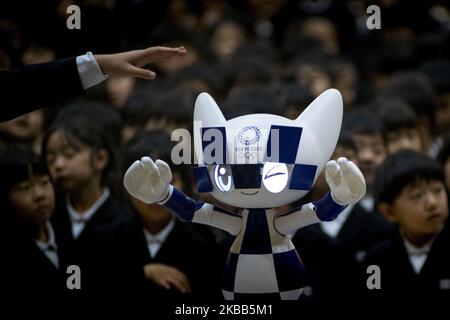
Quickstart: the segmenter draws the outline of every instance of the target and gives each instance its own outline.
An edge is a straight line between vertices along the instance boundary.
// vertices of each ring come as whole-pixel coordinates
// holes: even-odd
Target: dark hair
[[[121,139],[121,132],[122,122],[120,114],[110,105],[98,101],[85,99],[72,104],[69,104],[62,109],[57,115],[57,120],[74,118],[77,117],[83,117],[89,119],[89,121],[94,122],[98,126],[105,130],[112,142],[119,146]]]
[[[33,233],[33,226],[27,224],[17,218],[13,211],[8,195],[12,188],[16,185],[31,178],[31,175],[47,175],[51,177],[46,164],[43,158],[30,149],[20,146],[9,146],[0,153],[0,211],[3,219],[2,223],[8,227],[1,232],[7,232],[14,236],[28,236]]]
[[[413,128],[417,129],[418,125],[418,120],[417,116],[415,112],[409,105],[405,103],[400,100],[394,99],[378,100],[377,103],[381,105],[381,107],[378,112],[385,125],[388,132],[397,131],[401,129],[408,129]]]
[[[221,74],[217,72],[215,66],[202,63],[195,63],[197,64],[190,65],[180,70],[173,76],[174,78],[175,85],[181,86],[185,86],[185,84],[196,80],[204,83],[208,85],[211,89],[214,94],[215,95],[223,90],[221,82]],[[193,92],[197,94],[200,92]]]
[[[47,175],[49,172],[45,162],[40,155],[36,154],[32,150],[22,146],[14,145],[16,146],[9,146],[2,151],[0,155],[0,191],[1,195],[9,192],[13,186],[29,178],[31,174],[38,175]]]
[[[253,85],[252,86],[244,87],[235,95],[229,96],[225,103],[224,113],[228,119],[250,114],[258,113],[281,114],[283,111],[281,105],[280,100],[273,91],[276,89],[275,86]]]
[[[357,150],[357,148],[352,136],[350,132],[346,130],[342,130],[339,137],[337,144],[337,146],[342,146],[340,147],[348,148],[356,152]]]
[[[220,63],[217,70],[222,76],[224,92],[228,92],[237,86],[260,85],[266,85],[272,83],[277,79],[273,69],[273,62],[265,57],[258,54],[250,57],[247,54],[243,56],[237,54],[233,59]]]
[[[285,60],[288,61],[296,57],[301,57],[326,56],[326,52],[324,43],[319,39],[314,37],[303,35],[298,35],[298,26],[291,26],[285,34],[282,45],[281,49]]]
[[[386,128],[383,122],[379,116],[375,113],[367,109],[362,108],[353,110],[344,114],[343,125],[343,129],[352,133],[353,134],[380,134],[382,137],[384,142],[386,143]]]
[[[152,95],[145,92],[137,92],[130,96],[121,110],[122,121],[124,126],[127,125],[139,126],[141,127],[145,125],[149,118],[153,113],[155,103],[154,99]]]
[[[433,115],[436,108],[436,104],[435,93],[430,81],[425,75],[420,72],[414,71],[404,71],[393,74],[386,82],[379,92],[379,97],[384,98],[392,98],[399,99],[409,104],[415,111],[419,115],[426,115],[432,124],[433,122]]]
[[[256,58],[256,57],[262,61],[266,61],[269,64],[271,64],[279,59],[278,52],[274,46],[269,42],[254,40],[256,41],[249,41],[242,44],[236,51],[232,59],[251,60]]]
[[[185,168],[185,165],[171,165],[171,154],[172,150],[175,145],[170,136],[166,131],[158,129],[159,130],[138,131],[134,137],[129,141],[125,147],[123,156],[122,167],[122,173],[124,174],[129,167],[137,160],[139,160],[144,156],[150,156],[155,162],[158,158],[169,164],[173,173],[178,173],[183,181],[184,188],[190,188],[189,177]]]
[[[442,168],[439,163],[430,158],[426,155],[412,150],[401,150],[388,156],[380,166],[376,170],[373,189],[375,204],[378,204],[382,202],[391,203],[397,198],[404,188],[420,181],[439,181],[445,183],[445,181]]]
[[[64,135],[69,145],[77,151],[84,145],[93,150],[105,149],[108,153],[108,163],[102,173],[102,184],[114,188],[114,181],[117,165],[117,147],[120,143],[120,139],[117,133],[120,129],[120,117],[113,110],[101,105],[94,104],[88,106],[72,105],[62,110],[57,117],[44,136],[42,149],[44,157],[47,154],[48,140],[53,133],[60,130]]]
[[[390,74],[403,70],[411,69],[415,68],[416,60],[414,44],[414,40],[404,37],[396,37],[392,39],[381,39],[378,42],[376,51],[372,53],[373,57],[374,69],[381,73]]]
[[[314,99],[309,89],[302,85],[298,83],[294,82],[290,82],[283,85],[283,95],[284,99],[283,103],[284,113],[288,112],[288,109],[293,107],[298,108],[299,113],[305,109]]]
[[[157,45],[176,46],[182,44],[188,48],[189,48],[190,52],[194,51],[202,61],[211,61],[214,59],[214,55],[204,39],[203,34],[190,30],[190,29],[175,23],[165,22],[167,23],[160,24],[150,32],[150,37],[152,41],[152,44]],[[156,73],[162,75],[162,70]]]
[[[174,145],[169,134],[165,130],[157,129],[159,130],[138,131],[134,137],[125,146],[122,163],[124,171],[135,161],[140,159],[144,156],[150,156],[153,160],[160,159],[170,164],[171,155],[171,151]]]
[[[156,102],[155,107],[153,110],[155,116],[162,118],[167,118],[174,121],[176,125],[180,126],[189,127],[191,122],[195,98],[192,92],[182,87],[174,87],[161,94],[158,98]]]
[[[450,92],[450,62],[443,60],[433,61],[427,62],[420,66],[420,70],[427,76],[431,83],[435,91],[439,94],[444,94]]]

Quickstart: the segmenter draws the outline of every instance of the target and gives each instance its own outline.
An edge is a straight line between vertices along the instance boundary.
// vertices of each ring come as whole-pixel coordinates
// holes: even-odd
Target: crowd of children
[[[448,192],[450,184],[450,10],[438,1],[380,1],[382,25],[380,30],[367,30],[366,1],[179,1],[96,1],[80,3],[83,20],[82,29],[71,33],[62,24],[65,18],[56,8],[66,2],[57,0],[53,11],[47,6],[35,8],[47,18],[34,28],[5,9],[0,17],[0,69],[50,60],[60,56],[138,47],[148,43],[186,46],[187,57],[156,63],[156,81],[146,81],[127,78],[111,79],[91,90],[81,99],[57,108],[43,109],[0,124],[0,213],[2,217],[1,249],[4,257],[1,283],[12,295],[36,297],[44,290],[54,297],[132,295],[151,297],[156,301],[221,301],[222,268],[232,237],[213,228],[182,223],[161,207],[143,203],[127,194],[122,187],[123,174],[131,163],[145,155],[171,163],[171,132],[177,128],[191,129],[194,101],[199,92],[208,91],[221,106],[227,118],[254,113],[269,113],[294,118],[320,93],[331,86],[340,89],[344,100],[344,117],[341,135],[332,159],[344,156],[357,163],[366,178],[368,193],[360,202],[347,208],[336,220],[306,227],[291,236],[308,273],[308,303],[319,305],[332,301],[359,299],[389,304],[399,293],[409,299],[435,302],[450,295]],[[171,165],[175,185],[191,196],[201,198],[194,191],[189,165]],[[67,267],[80,266],[80,289],[69,289]],[[380,288],[369,288],[367,268],[374,265],[380,268]],[[325,179],[320,176],[308,200],[319,200],[326,191]],[[288,208],[279,208],[280,214]]]

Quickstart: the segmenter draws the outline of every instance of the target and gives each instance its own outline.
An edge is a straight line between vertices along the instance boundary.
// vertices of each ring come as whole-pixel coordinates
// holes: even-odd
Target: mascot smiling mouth
[[[240,191],[242,194],[247,195],[254,195],[258,193],[258,191],[256,191],[253,193],[246,193],[242,191]]]

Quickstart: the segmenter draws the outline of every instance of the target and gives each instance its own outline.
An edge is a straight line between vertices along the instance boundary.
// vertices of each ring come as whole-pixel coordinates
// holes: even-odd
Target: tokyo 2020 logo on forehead
[[[248,146],[256,143],[259,142],[259,141],[261,137],[261,133],[257,126],[247,126],[240,130],[237,136],[238,141],[242,144]]]

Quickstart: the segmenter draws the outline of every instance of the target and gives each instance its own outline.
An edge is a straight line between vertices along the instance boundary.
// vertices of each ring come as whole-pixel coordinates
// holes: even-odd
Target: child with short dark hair
[[[401,71],[394,73],[388,77],[378,91],[377,98],[386,99],[398,99],[410,105],[416,113],[418,118],[418,128],[421,133],[422,140],[425,150],[429,149],[432,138],[431,133],[432,135],[434,124],[434,115],[436,108],[436,95],[430,81],[424,74],[419,71],[413,70],[415,71]]]
[[[3,260],[2,265],[7,271],[1,274],[6,278],[2,281],[2,288],[8,292],[8,299],[17,294],[22,298],[39,299],[39,294],[45,289],[47,299],[51,297],[57,297],[67,289],[65,275],[67,263],[64,254],[64,250],[60,235],[49,221],[54,212],[55,202],[54,190],[45,161],[38,155],[28,149],[16,146],[10,146],[0,154],[0,210],[2,214],[2,222],[4,226],[1,236],[1,241]]]
[[[105,278],[114,279],[114,283],[106,283],[103,289],[110,288],[107,293],[116,292],[120,294],[128,292],[135,296],[151,298],[155,301],[173,302],[180,299],[208,301],[212,299],[221,299],[220,278],[220,249],[211,234],[206,236],[206,231],[178,222],[168,210],[155,204],[148,204],[128,195],[131,210],[134,214],[129,220],[102,230],[107,244],[106,249],[97,257],[99,266],[106,264],[109,268],[103,268],[108,273],[101,276]],[[127,144],[124,155],[123,171],[131,165],[135,160],[147,155],[170,161],[171,152],[173,144],[168,133],[163,130],[141,131]],[[184,189],[191,186],[186,178],[183,166],[174,166],[173,179],[175,184]],[[208,263],[204,263],[204,256],[208,257]]]
[[[376,101],[381,106],[378,112],[385,125],[387,132],[387,144],[389,153],[393,153],[401,149],[411,149],[420,152],[424,152],[426,151],[423,145],[421,133],[419,129],[419,123],[417,115],[413,109],[407,104],[400,100],[390,99]]]
[[[387,148],[386,129],[381,119],[376,113],[365,108],[359,108],[351,111],[344,115],[343,124],[343,129],[349,131],[356,146],[359,166],[365,178],[367,187],[367,192],[365,196],[359,203],[368,213],[374,211],[372,189],[375,170],[380,163],[382,163],[388,152]]]
[[[401,295],[401,301],[437,302],[439,298],[450,295],[450,264],[448,258],[450,247],[447,217],[448,217],[448,200],[441,166],[436,162],[423,154],[408,150],[403,150],[387,157],[383,163],[376,172],[374,184],[374,195],[377,208],[387,219],[398,225],[398,231],[390,240],[379,245],[368,254],[365,265],[378,265],[381,273],[381,289],[368,292],[388,302]]]
[[[320,306],[332,303],[343,302],[354,299],[358,295],[353,291],[357,285],[355,276],[365,256],[370,249],[381,241],[388,239],[393,227],[380,214],[373,212],[368,212],[357,203],[346,207],[334,221],[323,222],[305,227],[294,235],[292,240],[295,246],[302,249],[299,253],[304,262],[312,290],[311,295],[311,303],[315,306]],[[332,159],[344,157],[358,164],[357,149],[350,132],[343,130],[340,135]],[[326,192],[323,187],[319,187],[316,191],[313,187],[312,193],[313,199],[318,199]],[[326,185],[325,178],[322,174],[317,180],[315,186]]]

